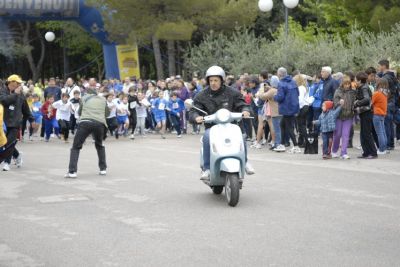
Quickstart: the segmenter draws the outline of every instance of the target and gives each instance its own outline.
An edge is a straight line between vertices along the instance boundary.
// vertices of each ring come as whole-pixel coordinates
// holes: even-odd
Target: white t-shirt
[[[107,101],[107,107],[108,107],[110,111],[110,115],[106,118],[111,118],[116,117],[116,107],[117,109],[116,103],[112,101],[110,102]]]
[[[147,116],[147,108],[151,105],[148,100],[144,98],[141,102],[140,100],[141,105],[137,105],[136,110],[138,119],[139,118],[146,118]]]
[[[58,120],[62,119],[60,120],[70,121],[70,118],[72,110],[72,103],[68,101],[67,103],[63,103],[62,99],[53,103],[52,106],[57,109],[56,115],[56,119]]]
[[[117,116],[122,116],[129,115],[128,103],[126,104],[125,105],[122,101],[117,107]]]

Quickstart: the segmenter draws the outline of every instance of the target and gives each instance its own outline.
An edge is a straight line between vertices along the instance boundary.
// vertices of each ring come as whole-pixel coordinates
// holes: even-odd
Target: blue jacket
[[[175,115],[176,116],[182,112],[185,108],[184,106],[184,102],[181,99],[177,98],[176,101],[173,101],[171,98],[168,104],[168,110],[170,111],[171,115]]]
[[[329,76],[326,80],[323,80],[323,101],[333,101],[334,94],[338,86],[337,82],[331,77],[333,76]]]
[[[322,112],[320,116],[314,125],[321,126],[321,131],[322,133],[326,133],[335,131],[336,127],[336,120],[341,110],[341,106],[335,109],[337,110],[332,109],[327,112]]]
[[[281,80],[278,85],[278,90],[277,94],[274,99],[279,105],[279,114],[285,116],[292,116],[298,113],[300,108],[299,107],[299,92],[298,87],[296,83],[290,76],[287,76]]]
[[[322,104],[323,83],[322,81],[321,81],[318,83],[314,83],[311,87],[310,92],[310,96],[314,97],[314,101],[312,105],[313,108],[321,108]]]

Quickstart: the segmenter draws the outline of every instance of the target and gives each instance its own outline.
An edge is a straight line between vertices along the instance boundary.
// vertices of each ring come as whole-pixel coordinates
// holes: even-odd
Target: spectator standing
[[[287,74],[287,70],[284,68],[278,68],[278,76],[280,80],[278,86],[278,90],[277,94],[274,99],[279,105],[279,112],[283,117],[281,123],[282,137],[284,137],[286,131],[293,143],[293,148],[288,152],[293,153],[302,153],[299,147],[294,133],[295,121],[295,117],[299,110],[299,102],[298,100],[299,96],[299,92],[298,87],[295,81]]]
[[[109,114],[109,110],[107,106],[106,101],[103,97],[98,96],[96,91],[90,89],[82,99],[79,111],[80,120],[80,124],[74,139],[73,144],[71,149],[68,172],[65,176],[67,178],[77,178],[77,167],[79,158],[79,154],[85,141],[88,136],[92,136],[94,139],[98,157],[98,165],[100,170],[99,175],[106,175],[106,169],[107,169],[105,148],[103,144],[104,131],[104,127],[106,127],[106,118]]]
[[[354,104],[356,111],[359,114],[361,127],[360,133],[360,137],[363,154],[358,158],[368,159],[372,159],[377,158],[377,151],[373,140],[372,131],[372,123],[373,115],[371,109],[371,98],[372,94],[367,83],[368,76],[365,72],[361,72],[356,75],[356,81],[358,85],[357,90],[356,96],[356,100]]]
[[[61,88],[56,85],[56,81],[55,78],[50,78],[48,83],[48,87],[45,89],[44,93],[44,97],[47,101],[48,100],[48,96],[51,95],[54,97],[54,101],[57,101],[61,99],[61,96],[62,92]]]

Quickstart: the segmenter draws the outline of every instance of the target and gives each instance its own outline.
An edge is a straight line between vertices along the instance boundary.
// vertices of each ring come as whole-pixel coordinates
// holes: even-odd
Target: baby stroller
[[[308,130],[306,139],[305,140],[305,147],[304,154],[318,154],[318,134],[315,130],[315,128]]]

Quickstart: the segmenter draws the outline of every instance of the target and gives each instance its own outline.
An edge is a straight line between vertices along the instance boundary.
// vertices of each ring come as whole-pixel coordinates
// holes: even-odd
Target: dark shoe
[[[391,151],[395,149],[394,147],[387,147],[387,150]]]

